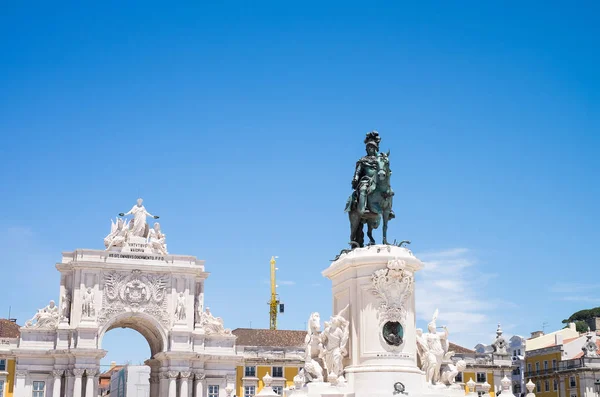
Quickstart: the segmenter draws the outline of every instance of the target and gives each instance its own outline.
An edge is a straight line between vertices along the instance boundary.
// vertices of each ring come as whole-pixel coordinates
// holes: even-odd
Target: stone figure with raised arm
[[[329,322],[325,322],[325,326],[321,336],[321,341],[323,348],[321,355],[324,360],[325,368],[327,375],[327,381],[334,385],[339,384],[345,384],[345,379],[343,376],[343,359],[347,354],[346,348],[349,337],[349,321],[343,317],[348,312],[349,304],[337,314],[331,317]]]
[[[443,325],[443,332],[437,332],[437,327],[436,322],[438,315],[438,309],[435,310],[432,320],[428,325],[428,332],[422,336],[426,351],[426,358],[425,360],[427,364],[426,373],[426,379],[433,384],[438,384],[441,376],[441,366],[443,362],[453,356],[454,352],[448,350],[448,337],[449,333],[446,327]]]
[[[154,250],[155,249],[163,255],[167,255],[166,236],[161,230],[159,222],[154,222],[153,228],[149,229],[148,238],[148,242]]]
[[[85,317],[92,317],[95,315],[94,302],[94,293],[92,290],[92,288],[88,287],[84,293],[83,295],[82,304],[82,316]]]
[[[304,378],[306,382],[323,382],[323,368],[319,362],[320,360],[319,356],[323,348],[319,334],[321,330],[319,313],[313,312],[309,317],[307,334],[305,338],[305,353]]]
[[[34,317],[26,322],[25,328],[55,328],[58,324],[60,315],[59,310],[55,303],[52,299],[47,306],[39,310]]]
[[[149,230],[146,218],[151,217],[157,219],[160,217],[152,215],[148,212],[142,204],[144,199],[138,197],[137,204],[132,207],[131,210],[126,213],[119,213],[119,216],[133,215],[134,217],[132,221],[133,225],[130,229],[132,236],[147,237]]]

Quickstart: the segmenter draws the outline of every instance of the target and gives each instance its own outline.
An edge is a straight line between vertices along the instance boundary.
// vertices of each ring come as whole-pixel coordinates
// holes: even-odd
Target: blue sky
[[[364,154],[363,135],[373,128],[381,131],[383,150],[391,149],[396,218],[390,225],[390,238],[412,240],[412,250],[430,264],[417,278],[418,321],[421,326],[439,306],[441,322],[448,324],[452,340],[470,347],[491,341],[498,321],[508,334],[527,334],[548,322],[547,331],[561,326],[560,321],[576,310],[600,305],[596,282],[600,189],[598,182],[600,137],[600,29],[593,19],[600,10],[592,1],[567,7],[546,2],[460,3],[419,2],[419,6],[391,2],[289,3],[271,2],[166,5],[157,3],[108,1],[83,7],[79,3],[5,4],[0,19],[0,114],[1,239],[5,285],[2,310],[24,322],[51,299],[58,299],[59,276],[54,266],[65,250],[100,247],[116,213],[128,210],[141,195],[149,211],[159,215],[171,252],[195,255],[207,261],[206,304],[231,327],[268,327],[268,282],[270,255],[279,255],[279,293],[286,306],[279,328],[302,329],[311,310],[331,315],[330,283],[319,274],[348,240],[347,218],[343,212],[355,161]],[[110,351],[105,361],[143,361],[149,351],[141,336],[117,329],[108,333],[103,347]]]

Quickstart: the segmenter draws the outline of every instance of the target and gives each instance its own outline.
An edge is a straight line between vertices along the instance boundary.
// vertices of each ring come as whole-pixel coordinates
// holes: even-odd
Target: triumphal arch
[[[14,397],[31,396],[34,389],[43,383],[46,397],[96,397],[97,393],[100,360],[108,353],[101,348],[105,333],[114,328],[122,327],[134,329],[144,336],[150,346],[151,356],[145,363],[150,367],[150,397],[181,397],[215,395],[226,397],[235,389],[235,369],[240,360],[235,351],[235,338],[220,318],[214,316],[204,304],[204,283],[208,276],[204,262],[192,256],[170,254],[167,249],[166,238],[159,223],[148,225],[148,219],[159,218],[148,212],[140,198],[128,213],[121,213],[112,223],[110,233],[104,238],[104,249],[80,249],[62,254],[62,260],[55,265],[60,274],[59,299],[57,304],[53,300],[22,327],[19,346],[15,351],[17,362]]]

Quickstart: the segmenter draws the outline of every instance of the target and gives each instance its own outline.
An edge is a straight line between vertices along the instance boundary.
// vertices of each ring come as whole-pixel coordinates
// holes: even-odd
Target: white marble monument
[[[290,395],[325,396],[389,396],[400,394],[415,396],[437,396],[458,397],[464,395],[464,389],[455,383],[455,377],[464,367],[464,362],[453,363],[450,359],[454,353],[448,350],[448,330],[444,327],[438,332],[436,311],[426,333],[416,328],[414,285],[414,274],[424,266],[407,248],[390,245],[374,245],[342,253],[322,274],[332,281],[333,309],[334,315],[321,333],[318,313],[313,313],[309,319],[304,370],[297,383],[305,382],[305,386],[301,388],[297,385]]]
[[[61,297],[58,306],[53,300],[22,327],[19,347],[14,350],[17,362],[14,397],[30,397],[34,380],[45,382],[45,397],[97,397],[97,391],[100,360],[106,355],[102,342],[106,332],[119,327],[131,328],[142,334],[149,343],[151,355],[146,363],[150,368],[150,397],[179,397],[191,395],[206,396],[209,387],[221,397],[227,397],[235,387],[235,368],[241,361],[235,350],[235,337],[223,325],[223,320],[212,315],[208,309],[204,312],[204,283],[209,274],[205,270],[204,262],[193,256],[167,254],[164,234],[156,223],[151,229],[145,221],[151,214],[141,205],[142,199],[127,214],[133,215],[133,219],[120,218],[112,222],[111,232],[104,240],[105,250],[81,249],[63,253],[61,262],[55,265],[61,275],[57,295]]]

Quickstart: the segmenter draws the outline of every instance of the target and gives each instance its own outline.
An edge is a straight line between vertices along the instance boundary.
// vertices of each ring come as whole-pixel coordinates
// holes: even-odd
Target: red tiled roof
[[[115,365],[117,366],[112,367],[108,370],[104,372],[99,375],[99,378],[110,378],[114,372],[118,371],[124,367],[125,366],[119,365]]]
[[[0,319],[0,337],[5,338],[18,338],[20,335],[19,325],[12,321],[7,319]]]
[[[475,351],[450,342],[449,345],[449,351],[453,351],[456,353],[475,353]]]

